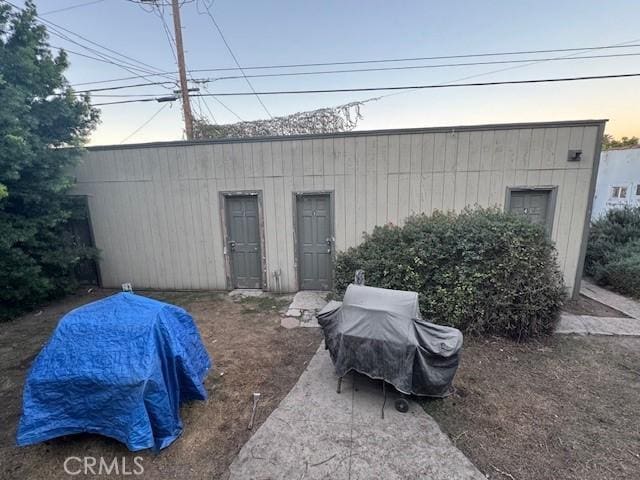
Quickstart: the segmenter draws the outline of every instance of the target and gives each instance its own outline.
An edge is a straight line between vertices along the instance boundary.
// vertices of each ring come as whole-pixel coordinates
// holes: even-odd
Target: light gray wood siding
[[[103,284],[112,288],[129,281],[139,288],[188,289],[227,289],[219,191],[261,191],[263,200],[267,289],[276,290],[275,274],[280,273],[280,291],[297,290],[293,192],[333,191],[335,247],[340,251],[361,242],[362,233],[387,222],[398,224],[413,213],[460,209],[473,204],[504,207],[507,187],[540,186],[558,187],[552,233],[567,286],[572,289],[579,264],[593,170],[603,121],[446,128],[402,131],[360,132],[330,136],[279,138],[256,141],[224,141],[205,143],[103,147],[89,150],[76,172],[76,193],[88,195],[96,243],[102,254],[100,265]],[[582,149],[582,161],[568,161],[568,149]]]

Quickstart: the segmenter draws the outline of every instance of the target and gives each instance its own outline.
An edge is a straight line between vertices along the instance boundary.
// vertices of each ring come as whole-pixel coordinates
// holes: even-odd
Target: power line
[[[321,71],[301,72],[288,72],[269,74],[246,75],[250,78],[291,76],[303,76],[327,74],[347,73],[370,72],[394,70],[409,70],[448,67],[469,66],[535,62],[607,58],[620,57],[640,56],[640,52],[636,53],[595,55],[566,58],[553,57],[540,59],[526,59],[483,62],[460,63],[448,64],[422,65],[414,65],[395,67],[389,67],[358,69],[348,69]],[[140,83],[90,89],[82,90],[78,90],[77,93],[86,93],[116,90],[131,88],[149,85],[160,85],[169,83],[171,82],[149,82],[141,84]],[[244,78],[241,76],[233,76],[197,79],[190,75],[190,80],[195,83],[203,85],[217,81],[239,79]],[[484,75],[489,73],[481,73]]]
[[[248,66],[243,67],[243,70],[258,70],[309,67],[330,66],[375,63],[385,63],[415,61],[481,57],[546,53],[608,49],[632,48],[640,46],[640,44],[621,44],[616,45],[595,46],[587,47],[538,50],[531,50],[487,53],[465,54],[457,55],[422,57],[361,60],[338,62],[327,62],[305,63],[276,65]],[[73,84],[73,86],[78,86],[103,83],[108,83],[128,80],[139,78],[139,75],[134,77],[124,77]],[[226,67],[224,68],[206,68],[189,70],[193,73],[235,71],[240,70],[236,67]],[[178,72],[161,72],[165,74],[175,74]]]
[[[614,45],[587,47],[571,49],[534,50],[510,52],[470,54],[432,57],[419,57],[398,59],[368,60],[344,62],[311,63],[303,64],[271,65],[243,67],[243,70],[277,69],[286,68],[339,65],[369,63],[399,62],[438,59],[457,58],[510,55],[516,55],[528,53],[535,53],[558,52],[585,50],[593,50],[619,48],[630,48],[640,46],[640,44],[629,44],[627,45]],[[123,77],[78,83],[71,86],[79,86],[122,81],[145,77],[158,76],[161,74],[151,74],[147,75],[138,75],[130,77]],[[189,71],[193,73],[204,72],[217,72],[238,70],[238,68],[229,67],[227,68],[214,68],[194,69]],[[161,72],[164,74],[178,74],[174,71],[172,72]]]
[[[178,59],[176,55],[177,47],[174,39],[170,32],[164,13],[164,6],[158,6],[158,17],[160,18],[162,26],[170,48],[171,53],[174,59],[174,63],[178,66]],[[155,8],[153,10],[155,13]]]
[[[211,93],[206,85],[203,85],[203,89],[213,97],[210,98],[212,98],[219,104],[233,115],[240,121],[244,121],[242,117],[241,117],[234,111],[224,103],[220,100],[211,94]],[[206,106],[206,102],[205,100],[205,104]]]
[[[566,58],[552,57],[548,58],[534,59],[501,60],[485,62],[474,62],[424,65],[413,65],[394,67],[382,67],[355,69],[345,69],[302,72],[283,72],[267,74],[261,74],[247,75],[243,78],[262,78],[292,76],[307,76],[327,74],[370,72],[425,69],[449,67],[474,66],[519,63],[557,61],[621,57],[640,56],[640,51],[638,53],[595,55]],[[201,80],[201,82],[240,79],[244,77],[242,76],[227,76]]]
[[[77,41],[55,29],[55,27],[47,26],[47,29],[49,33],[78,46],[88,51],[97,55],[105,63],[111,64],[120,68],[134,75],[139,75],[139,72],[148,73],[152,73],[150,70],[139,67],[129,62],[121,60],[116,57],[106,54],[85,45]],[[74,54],[83,56],[97,60],[95,57],[91,57],[74,52]]]
[[[246,82],[269,117],[273,119],[273,117],[260,97],[256,92],[252,84],[247,77],[238,60],[226,39],[222,31],[211,12],[210,7],[205,0],[204,7],[208,16],[217,30],[225,45],[236,65],[242,74]]]
[[[135,135],[145,127],[169,105],[170,104],[166,103],[163,105],[148,119],[139,127],[121,141],[120,144],[121,144],[125,142]]]
[[[333,89],[303,90],[294,90],[268,91],[258,92],[259,95],[311,94],[320,93],[331,93],[354,92],[377,91],[411,90],[459,87],[492,86],[499,85],[522,84],[551,83],[574,81],[606,79],[639,77],[640,73],[631,73],[629,74],[597,75],[593,76],[568,77],[539,79],[520,80],[466,83],[434,84],[426,85],[396,86],[382,87],[372,87]],[[245,92],[223,92],[221,93],[210,94],[216,96],[242,96],[251,95],[251,93]],[[211,96],[207,94],[195,94],[192,96]]]
[[[140,74],[134,71],[143,72],[152,74],[155,73],[145,68],[142,68],[130,62],[125,61],[113,56],[104,53],[91,47],[89,47],[75,40],[62,32],[55,27],[51,26],[47,26],[47,32],[53,35],[80,47],[100,57],[100,58],[93,57],[77,52],[73,52],[74,54],[84,56],[98,61],[102,61],[119,67],[133,74],[139,75]],[[62,50],[66,49],[61,47],[53,47]]]
[[[153,85],[163,85],[170,84],[175,85],[175,81],[162,81],[158,82],[154,82],[131,84],[112,87],[101,88],[88,90],[78,90],[74,92],[78,94],[84,93],[88,93],[117,90],[133,88],[140,87],[147,87]]]
[[[60,31],[66,32],[102,49],[110,52],[123,58],[127,59],[132,62],[124,61],[120,59],[115,59],[122,63],[127,64],[140,71],[145,71],[148,73],[158,73],[159,76],[163,76],[166,74],[159,73],[161,70],[134,58],[103,45],[57,24],[36,14],[35,17],[47,26],[49,31],[62,38],[103,57],[108,55],[98,51],[97,51],[72,39],[65,35],[60,33]],[[18,11],[24,12],[26,10],[9,1],[5,0],[6,3]],[[150,68],[152,70],[147,70],[135,66],[135,64]],[[136,73],[130,71],[128,68],[124,68],[131,73]]]
[[[65,47],[61,47],[50,45],[50,48],[59,50],[63,50],[67,53],[100,62],[116,66],[122,68],[131,73],[136,73],[131,70],[136,67],[128,67],[118,62],[111,60],[107,57],[102,58],[96,57],[72,50]],[[168,81],[156,82],[147,81],[145,84],[137,84],[133,86],[175,84],[175,80]],[[150,76],[159,76],[155,74],[148,74],[146,75],[138,75],[127,77],[131,79],[140,78],[145,79]],[[94,89],[92,90],[83,90],[78,92],[100,91],[103,89]],[[119,87],[111,87],[107,90],[115,89],[119,89]],[[52,31],[51,33],[56,34]]]
[[[49,11],[40,13],[40,15],[47,15],[61,12],[69,10],[87,6],[103,2],[105,0],[94,0],[89,2],[78,4],[72,5],[67,7]]]
[[[109,63],[123,69],[132,74],[139,75],[140,71],[153,74],[155,72],[145,69],[126,61],[124,61],[116,57],[109,55],[87,46],[75,40],[61,31],[64,30],[81,38],[85,38],[66,29],[37,15],[36,16],[40,21],[40,23],[46,26],[49,33],[61,38],[99,56],[105,63]],[[26,10],[10,2],[5,0],[8,5],[21,12],[25,12]]]
[[[470,87],[525,84],[556,83],[563,82],[593,80],[640,77],[640,73],[629,73],[625,74],[618,74],[571,77],[551,78],[520,80],[485,82],[415,85],[397,86],[373,87],[333,89],[267,91],[257,92],[258,95],[280,95],[303,94],[338,93],[353,92],[387,91],[404,90],[417,90],[462,87]],[[198,94],[191,95],[195,97],[211,97],[216,98],[219,96],[242,96],[253,95],[253,92],[219,92],[221,93]],[[143,98],[134,100],[127,100],[94,104],[96,106],[111,105],[140,102],[157,101],[155,98]]]
[[[272,65],[252,66],[243,67],[243,70],[264,70],[273,69],[296,68],[347,65],[387,63],[397,63],[414,61],[437,60],[482,57],[549,53],[558,52],[575,52],[606,49],[631,48],[640,46],[637,42],[636,44],[624,44],[600,46],[577,48],[519,51],[489,53],[469,54],[442,56],[420,57],[398,58],[364,60],[335,62],[322,62]],[[207,68],[190,70],[195,73],[202,72],[230,71],[238,70],[238,68],[228,67],[222,68]]]
[[[544,62],[548,60],[535,60],[528,63],[521,64],[479,73],[457,78],[449,81],[441,82],[439,85],[455,84],[457,82],[462,82],[471,79],[502,72],[518,69]],[[366,100],[363,102],[379,100],[380,98],[384,98],[409,93],[408,91],[401,91],[397,92],[391,93],[379,97]],[[640,39],[636,39],[608,46],[614,48],[620,48],[628,45],[637,43]],[[581,52],[577,52],[554,58],[562,59],[566,59],[580,55]]]
[[[213,123],[217,125],[218,123],[214,114],[213,113],[206,100],[206,98],[203,98],[203,103],[210,116]]]

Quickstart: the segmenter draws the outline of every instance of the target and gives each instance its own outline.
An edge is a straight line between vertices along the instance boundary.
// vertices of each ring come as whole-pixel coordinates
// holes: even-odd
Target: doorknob
[[[229,246],[231,251],[234,251],[236,246],[236,242],[232,240],[229,241]]]
[[[326,243],[328,247],[327,252],[327,253],[331,253],[332,249],[332,239],[331,237],[327,237],[326,239]]]

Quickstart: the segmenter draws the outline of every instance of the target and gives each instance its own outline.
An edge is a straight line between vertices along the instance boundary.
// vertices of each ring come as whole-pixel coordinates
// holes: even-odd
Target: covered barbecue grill
[[[316,316],[324,332],[325,341],[339,378],[354,370],[375,379],[380,379],[391,384],[401,393],[425,396],[444,397],[450,393],[450,387],[457,369],[463,341],[461,332],[454,328],[434,324],[421,319],[417,293],[413,292],[384,289],[351,284],[347,289],[342,302],[331,302]]]

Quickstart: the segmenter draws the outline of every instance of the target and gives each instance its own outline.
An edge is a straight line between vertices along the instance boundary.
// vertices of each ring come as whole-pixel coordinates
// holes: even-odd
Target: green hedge
[[[522,340],[552,332],[565,296],[562,276],[557,266],[555,250],[542,228],[531,224],[520,218],[494,209],[467,209],[459,214],[435,212],[432,216],[421,215],[409,217],[404,226],[387,225],[375,228],[371,234],[366,235],[362,244],[337,255],[334,286],[340,295],[353,280],[355,269],[365,269],[366,285],[387,288],[418,291],[422,315],[430,321],[456,327],[467,333],[504,336]]]
[[[593,278],[595,282],[601,285],[610,287],[622,293],[640,297],[640,207],[626,207],[610,210],[591,224],[591,228],[585,263],[585,273]]]

